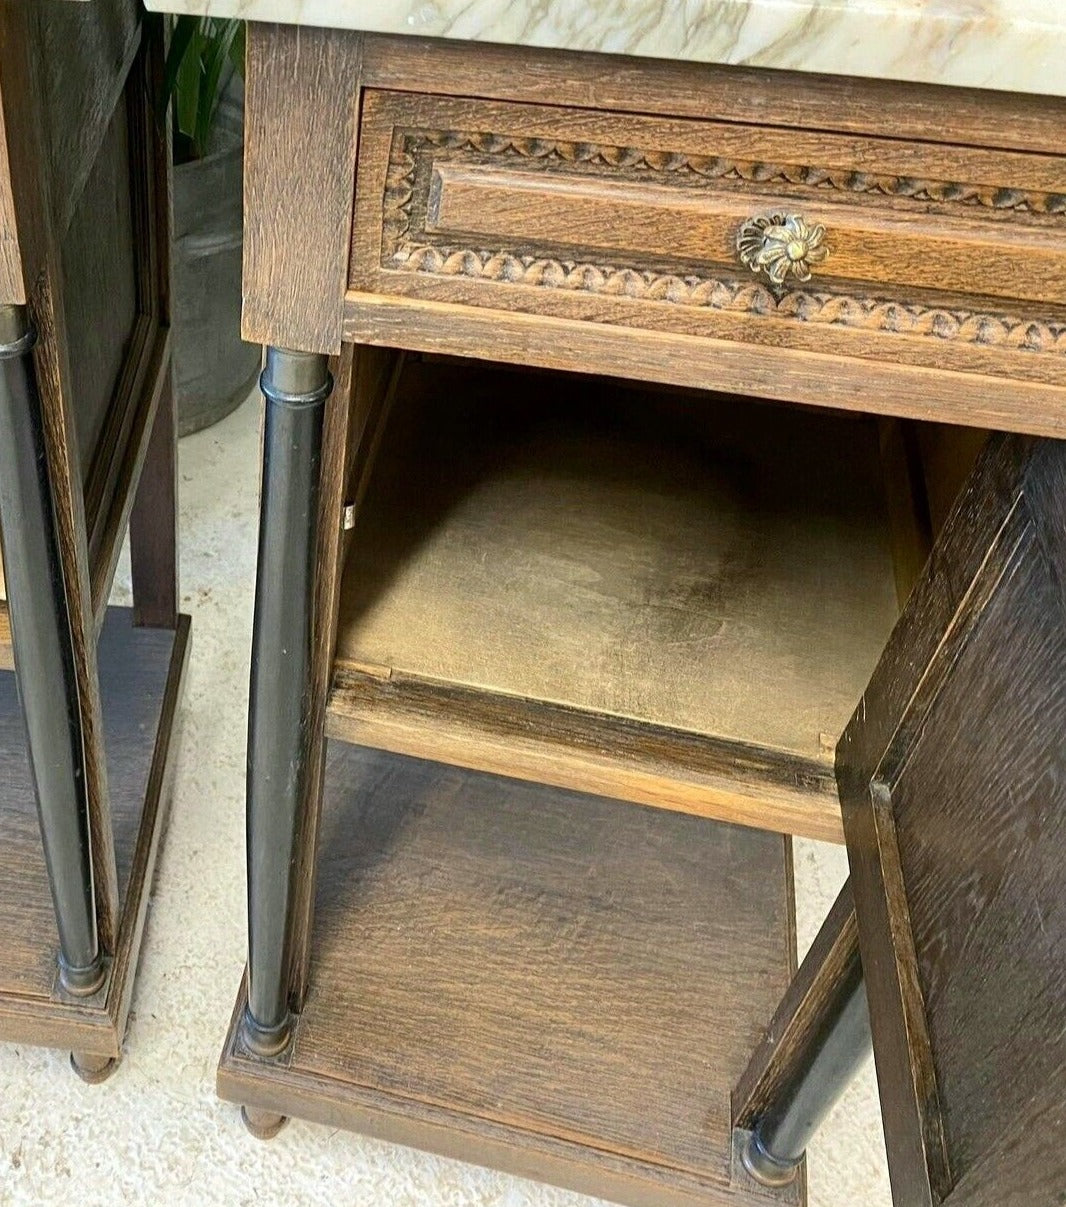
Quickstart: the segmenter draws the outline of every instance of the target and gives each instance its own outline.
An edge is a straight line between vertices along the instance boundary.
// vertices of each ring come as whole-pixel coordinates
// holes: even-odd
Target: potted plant
[[[240,340],[242,229],[244,22],[182,15],[173,21],[165,75],[164,111],[169,104],[173,120],[174,169],[173,182],[174,241],[172,251],[172,315],[175,389],[180,434],[185,435],[214,423],[234,409],[249,394],[259,369],[261,349]]]

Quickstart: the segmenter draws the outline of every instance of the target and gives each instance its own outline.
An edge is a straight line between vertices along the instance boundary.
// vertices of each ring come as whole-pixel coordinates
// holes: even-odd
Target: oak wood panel
[[[26,294],[19,237],[14,190],[11,179],[11,162],[7,153],[6,112],[9,107],[2,82],[0,85],[0,304],[25,304]]]
[[[376,1126],[399,1128],[408,1142],[440,1144],[440,1132],[420,1126],[427,1118],[452,1130],[451,1149],[469,1159],[499,1161],[501,1139],[520,1152],[500,1161],[505,1167],[639,1203],[799,1202],[796,1186],[765,1197],[731,1181],[730,1090],[787,981],[793,957],[787,838],[491,777],[332,743],[328,759],[311,987],[290,1054],[283,1062],[253,1064],[229,1043],[219,1078],[223,1094],[266,1093],[285,1108],[351,1126],[376,1113]]]
[[[70,999],[55,987],[55,973],[58,944],[13,673],[0,672],[0,763],[3,767],[0,807],[0,928],[6,957],[0,975],[0,1035],[7,1040],[58,1046],[104,1055],[117,1055],[125,1026],[155,859],[166,810],[174,761],[172,742],[188,645],[188,619],[184,618],[176,631],[134,629],[128,609],[112,609],[100,637],[100,664],[104,674],[104,716],[118,867],[121,910],[117,942],[106,988],[90,999]]]
[[[559,787],[625,799],[635,803],[833,842],[843,841],[839,807],[826,750],[824,757],[804,757],[757,744],[680,732],[644,721],[634,722],[615,716],[466,689],[395,673],[386,676],[342,668],[334,675],[326,728],[331,736],[398,753],[405,753]]]
[[[791,822],[795,832],[839,836],[829,765],[833,743],[889,633],[897,610],[874,423],[699,396],[661,396],[617,382],[523,374],[466,365],[415,364],[403,375],[375,477],[356,521],[342,596],[329,731],[356,741],[378,740],[389,748],[757,824]]]
[[[975,293],[1057,305],[1066,301],[1066,274],[1061,255],[1062,224],[1027,227],[1025,219],[989,222],[985,230],[971,219],[940,213],[934,220],[879,201],[877,207],[828,194],[813,196],[799,189],[722,190],[678,188],[668,183],[621,181],[616,184],[580,172],[552,174],[511,166],[443,162],[433,165],[424,230],[439,240],[473,237],[489,248],[532,244],[572,250],[580,257],[603,254],[677,260],[737,268],[736,233],[747,218],[760,214],[800,211],[807,222],[826,225],[830,258],[816,269],[816,286],[834,279],[880,282],[926,290],[972,289]],[[745,155],[761,164],[771,151],[758,145],[760,131],[743,129]],[[540,118],[507,106],[507,115],[539,137]],[[701,131],[717,139],[716,155],[725,157],[728,126]],[[479,126],[501,129],[503,114],[481,114]],[[813,156],[802,145],[790,147],[792,155]],[[868,157],[849,147],[854,163]]]
[[[378,35],[366,37],[362,69],[365,86],[445,95],[526,101],[636,114],[649,113],[851,133],[879,134],[925,141],[1063,154],[1066,150],[1066,99],[1048,97],[753,68],[676,62],[510,46],[422,38]]]
[[[91,173],[95,170],[141,39],[142,14],[137,0],[95,0],[89,5],[70,4],[68,0],[37,0],[31,7],[33,23],[33,49],[45,130],[54,226],[60,240],[65,235]]]
[[[170,198],[171,156],[168,129],[161,130],[154,111],[163,71],[163,19],[152,17],[145,19],[141,52],[132,66],[121,105],[127,114],[130,152],[126,186],[130,215],[130,242],[133,252],[133,284],[136,300],[136,317],[125,338],[113,341],[120,355],[111,350],[112,375],[106,421],[100,433],[85,487],[92,602],[98,625],[102,618],[161,397],[170,373],[169,328],[169,262],[171,237]],[[84,315],[85,328],[100,327]]]
[[[112,950],[116,938],[118,888],[109,805],[96,652],[95,623],[90,592],[85,505],[79,463],[72,382],[57,234],[50,219],[53,213],[51,186],[41,148],[47,146],[34,51],[34,18],[27,5],[0,5],[0,69],[6,118],[7,148],[16,209],[19,219],[19,241],[28,305],[39,332],[34,359],[44,418],[45,442],[55,505],[61,560],[68,592],[78,690],[83,712],[82,723],[99,939],[105,951]]]
[[[327,30],[251,23],[248,27],[245,88],[244,194],[248,201],[245,217],[242,334],[249,341],[334,354],[341,352],[341,305],[346,274],[357,144],[361,38]]]
[[[1066,434],[1066,396],[1061,388],[1032,381],[909,365],[900,358],[888,363],[775,345],[771,332],[757,350],[731,341],[650,329],[638,333],[614,320],[591,322],[552,315],[551,310],[576,312],[569,297],[540,294],[537,315],[415,298],[399,298],[349,291],[345,300],[344,339],[460,357],[478,355],[497,361],[580,372],[605,371],[636,380],[725,391],[742,390],[757,397],[1060,437]]]
[[[366,93],[350,276],[351,289],[635,328],[674,332],[754,345],[752,359],[783,348],[1066,386],[1066,340],[1059,246],[1066,221],[1052,195],[983,181],[1018,179],[1061,189],[1066,159],[909,143],[559,109],[371,92]],[[806,286],[793,283],[778,297],[738,263],[735,236],[746,215],[796,209],[829,228],[830,257]]]
[[[90,584],[94,612],[98,627],[106,610],[112,583],[148,453],[155,424],[164,396],[171,387],[171,345],[169,328],[146,322],[142,325],[146,341],[133,362],[127,360],[118,397],[126,417],[125,441],[115,451],[110,492],[101,498],[92,532]]]
[[[974,1206],[1057,1202],[1066,1178],[1061,1121],[1066,1055],[1064,882],[1061,864],[1066,773],[1061,736],[1066,720],[1066,641],[1063,637],[1066,489],[1066,461],[1061,444],[994,437],[982,454],[839,750],[838,765],[895,1200],[899,1202]]]
[[[126,358],[138,313],[136,255],[132,218],[130,133],[125,102],[117,105],[59,244],[66,326],[70,341],[68,354],[75,371],[75,415],[82,480],[88,480],[111,409],[114,390]],[[89,499],[90,515],[96,509]]]

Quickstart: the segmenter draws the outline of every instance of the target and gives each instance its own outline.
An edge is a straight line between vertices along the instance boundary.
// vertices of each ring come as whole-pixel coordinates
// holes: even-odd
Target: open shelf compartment
[[[478,364],[411,360],[400,374],[346,558],[328,722],[330,735],[384,749],[642,803],[823,838],[841,838],[832,760],[835,741],[856,705],[899,611],[876,419],[716,396],[670,393],[605,379],[519,371]]]
[[[274,1062],[251,1057],[240,1045],[241,992],[219,1071],[219,1094],[244,1105],[345,1127],[636,1205],[723,1207],[803,1203],[803,1179],[776,1193],[752,1185],[731,1149],[731,1095],[794,970],[795,945],[789,837],[334,742],[327,754],[310,990],[289,1050]]]

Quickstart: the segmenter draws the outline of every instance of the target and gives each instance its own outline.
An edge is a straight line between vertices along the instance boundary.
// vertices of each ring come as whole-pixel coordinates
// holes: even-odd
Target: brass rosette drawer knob
[[[792,214],[774,214],[753,217],[744,222],[738,233],[737,246],[740,259],[753,273],[764,275],[774,287],[783,287],[791,277],[798,282],[805,282],[811,279],[811,267],[825,261],[829,254],[825,226],[808,224],[801,216]]]

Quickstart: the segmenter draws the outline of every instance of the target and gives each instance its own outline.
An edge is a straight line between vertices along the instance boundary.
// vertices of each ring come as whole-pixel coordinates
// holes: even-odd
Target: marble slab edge
[[[1044,0],[145,0],[152,10],[391,33],[723,64],[732,64],[1060,96],[1066,96],[1066,6]]]

